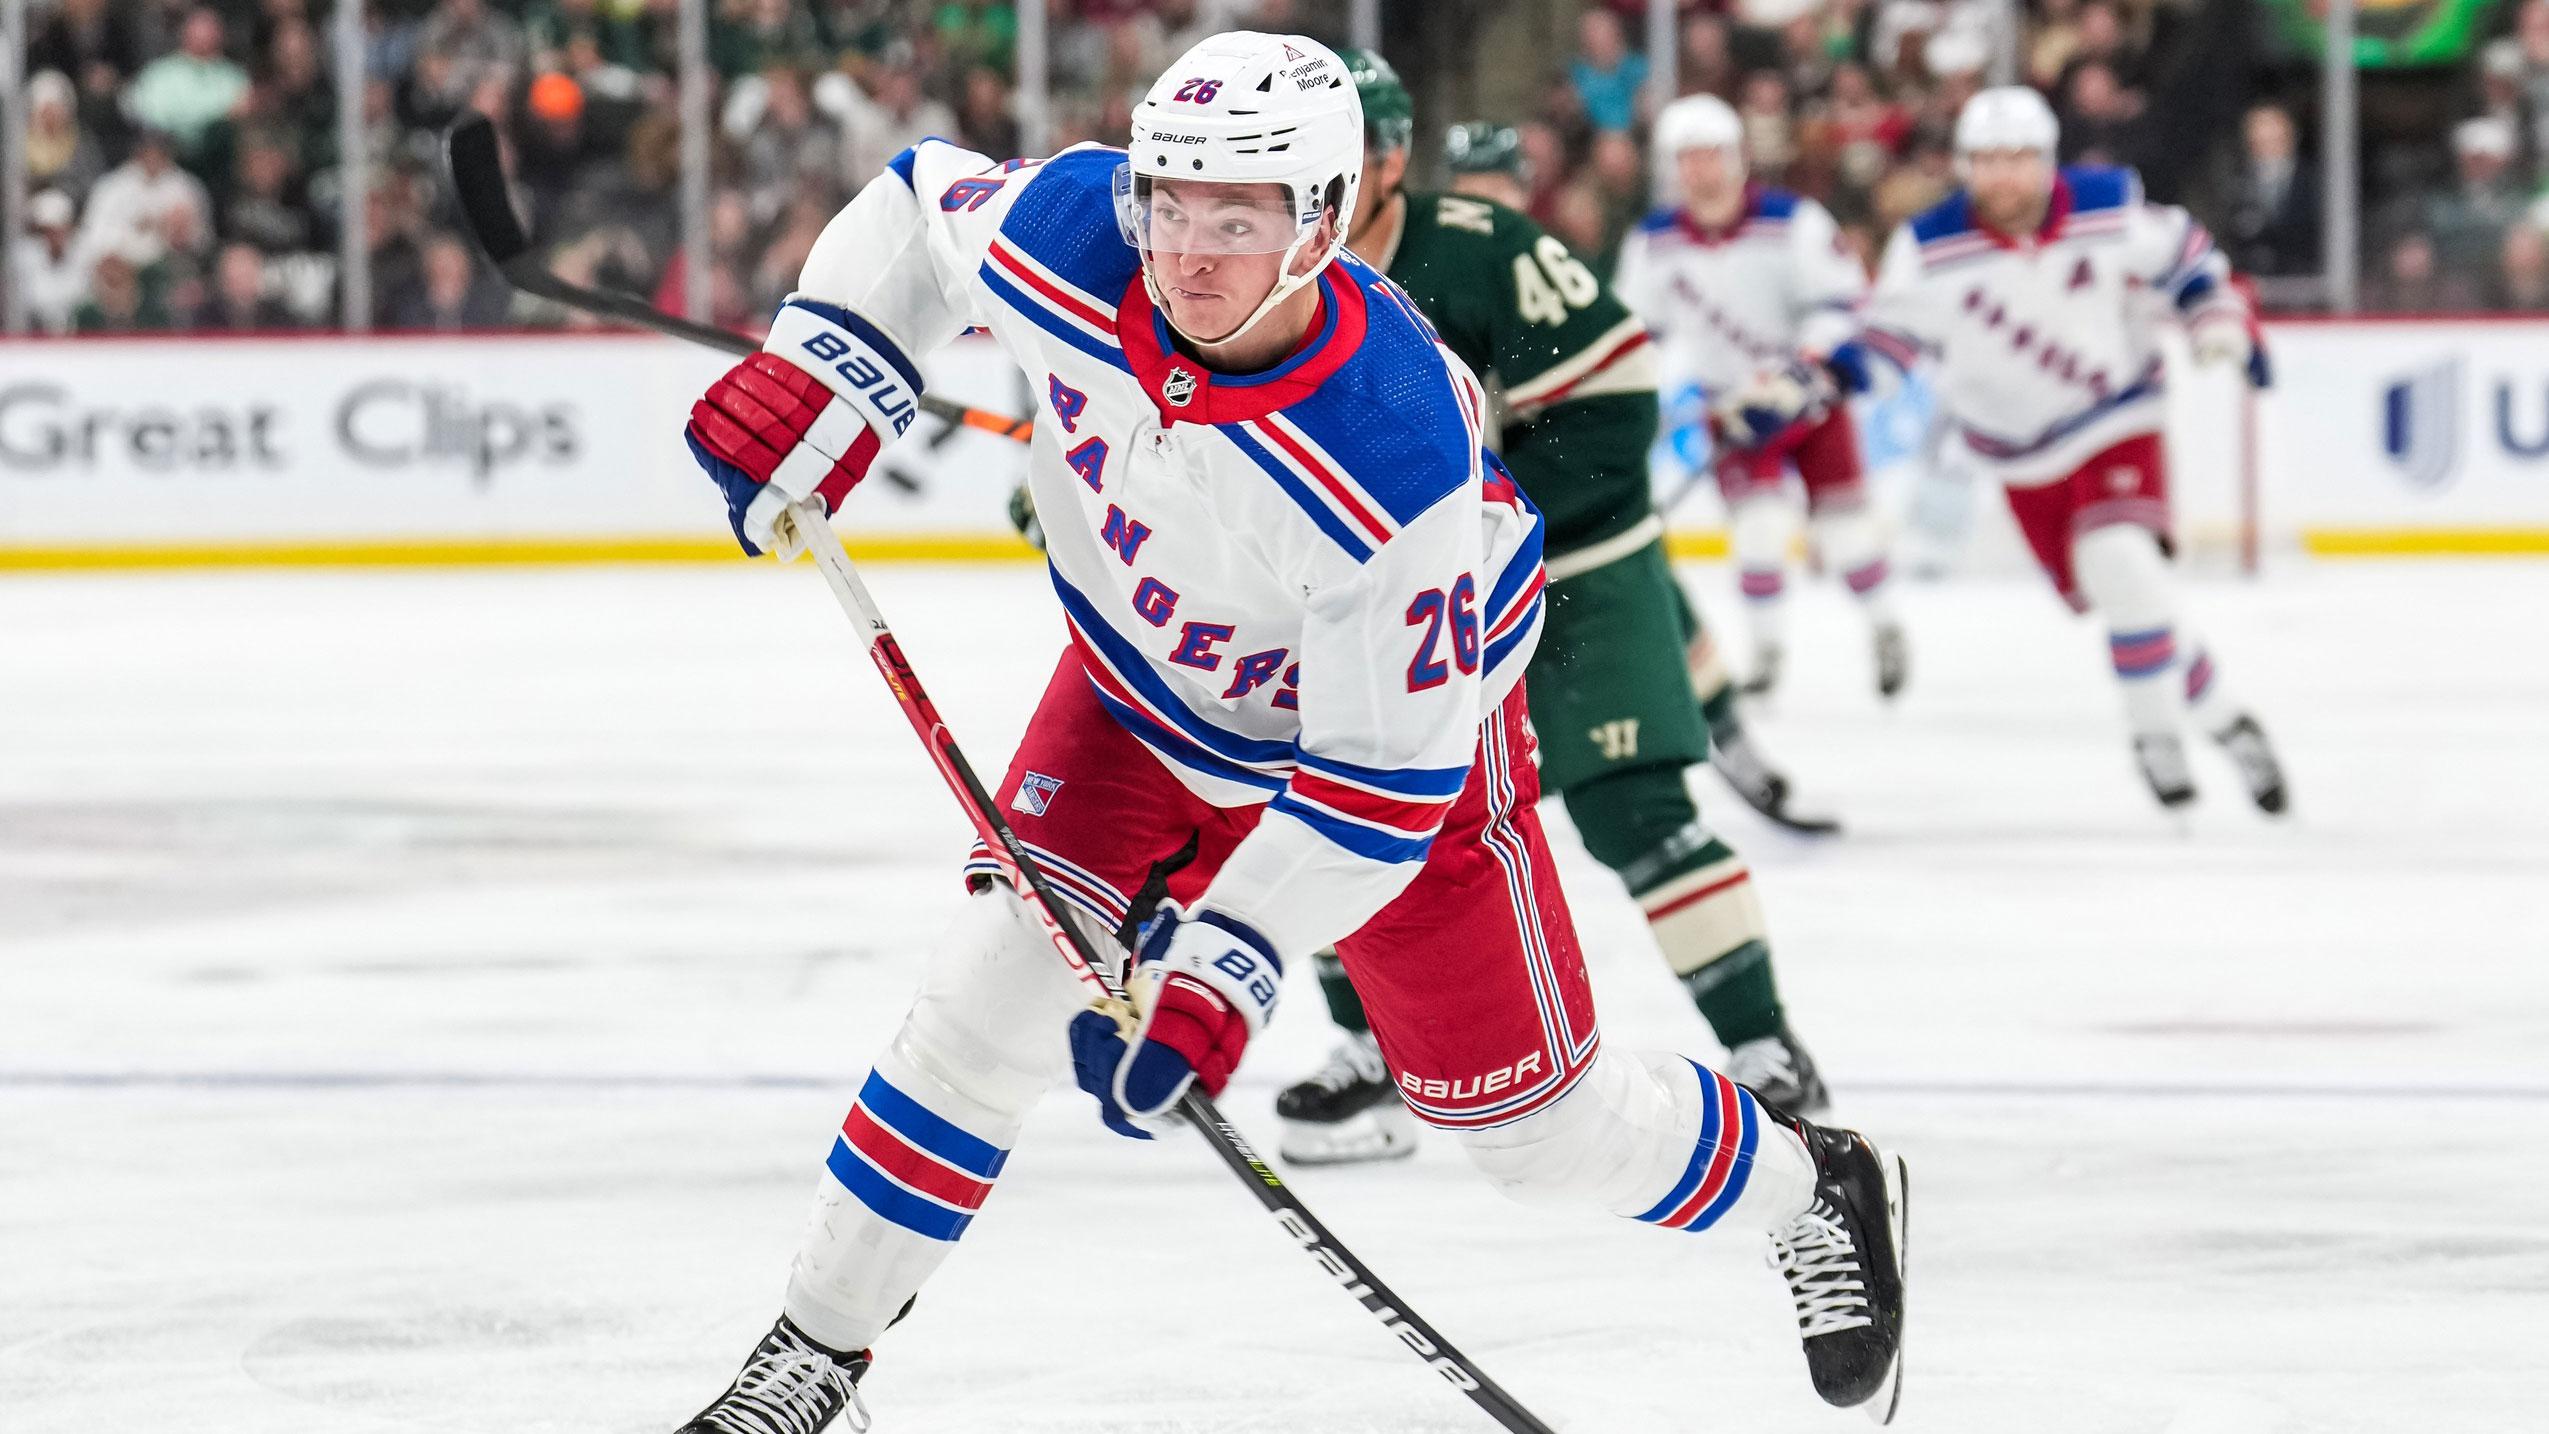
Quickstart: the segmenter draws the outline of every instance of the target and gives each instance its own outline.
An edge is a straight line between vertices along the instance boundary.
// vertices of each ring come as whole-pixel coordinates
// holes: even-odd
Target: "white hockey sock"
[[[1769,1231],[1783,1227],[1809,1206],[1815,1186],[1814,1163],[1796,1132],[1768,1118],[1750,1094],[1724,1077],[1671,1053],[1605,1051],[1560,1101],[1513,1124],[1458,1135],[1471,1159],[1501,1191],[1522,1202],[1555,1207],[1593,1207],[1664,1228],[1694,1231],[1720,1227]]]
[[[1817,549],[1827,571],[1838,572],[1871,621],[1882,626],[1893,621],[1889,592],[1890,568],[1878,522],[1866,503],[1861,503],[1815,515],[1812,524]]]
[[[2188,712],[2199,731],[2216,737],[2243,713],[2228,683],[2224,681],[2206,644],[2194,633],[2181,633],[2180,651],[2183,658],[2183,693]]]
[[[1734,504],[1730,517],[1730,547],[1738,568],[1741,591],[1746,600],[1751,634],[1756,644],[1778,644],[1783,638],[1785,573],[1792,522],[1784,502],[1774,494],[1760,494]]]
[[[879,1059],[834,1141],[788,1282],[785,1312],[814,1339],[837,1350],[867,1348],[952,1249],[995,1182],[1028,1112],[1067,1064],[1064,1025],[1081,1003],[1080,990],[1043,936],[1003,889],[971,898],[943,941],[906,1021]]]
[[[2136,525],[2112,523],[2076,537],[2072,554],[2080,590],[2108,628],[2109,656],[2120,685],[2130,727],[2137,736],[2170,735],[2179,731],[2181,699],[2177,674],[2176,607],[2167,565],[2154,534]]]

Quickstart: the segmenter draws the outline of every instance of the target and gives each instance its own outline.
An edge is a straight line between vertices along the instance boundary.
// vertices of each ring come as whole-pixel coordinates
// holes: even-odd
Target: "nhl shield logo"
[[[1061,779],[1030,771],[1024,774],[1011,804],[1012,809],[1033,816],[1042,816],[1046,813],[1053,799],[1065,782]]]
[[[1183,407],[1189,404],[1197,392],[1199,381],[1190,369],[1180,366],[1172,368],[1161,387],[1162,396],[1172,406]]]

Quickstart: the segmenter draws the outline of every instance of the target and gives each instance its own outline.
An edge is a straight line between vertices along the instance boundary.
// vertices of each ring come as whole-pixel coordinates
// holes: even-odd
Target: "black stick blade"
[[[495,128],[485,116],[473,112],[458,120],[445,135],[445,156],[454,194],[474,239],[500,269],[529,250],[530,240],[513,209]]]

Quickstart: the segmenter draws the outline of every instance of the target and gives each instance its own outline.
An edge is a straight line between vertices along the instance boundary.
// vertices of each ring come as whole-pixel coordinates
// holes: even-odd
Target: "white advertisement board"
[[[2508,319],[2275,323],[2270,332],[2279,383],[2261,410],[2261,497],[2269,534],[2317,552],[2549,551],[2549,321]]]
[[[690,460],[681,435],[693,399],[729,360],[672,340],[607,334],[499,337],[37,342],[0,346],[0,555],[176,549],[215,554],[332,547],[355,553],[408,546],[463,557],[516,544],[562,555],[668,555],[731,544],[719,499]],[[857,529],[924,551],[1007,542],[1006,501],[1024,460],[1018,444],[923,417],[860,493]],[[927,365],[933,393],[1014,413],[1026,401],[1014,371],[987,341],[954,344]]]
[[[731,550],[719,501],[689,460],[680,435],[691,401],[726,360],[669,339],[596,333],[446,337],[15,341],[0,346],[0,567],[232,562],[712,557]],[[2320,553],[2549,552],[2549,324],[2533,320],[2283,321],[2269,326],[2278,386],[2250,406],[2231,377],[2175,363],[2169,427],[2180,533],[2201,548],[2236,537],[2249,506],[2250,446],[2261,544]],[[867,557],[1023,557],[1004,514],[1024,453],[1010,441],[926,419],[881,461],[844,530]],[[1007,414],[1028,411],[1029,389],[987,339],[955,343],[927,363],[933,393]],[[1714,495],[1703,490],[1676,512],[1678,552],[1722,552]]]

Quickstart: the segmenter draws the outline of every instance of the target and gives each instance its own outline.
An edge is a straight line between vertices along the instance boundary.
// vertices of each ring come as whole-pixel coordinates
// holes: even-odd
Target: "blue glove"
[[[1130,984],[1139,1018],[1129,1038],[1110,1013],[1092,1009],[1075,1015],[1069,1031],[1077,1084],[1097,1099],[1103,1121],[1116,1133],[1140,1137],[1139,1125],[1164,1119],[1194,1082],[1216,1097],[1224,1088],[1252,1035],[1262,1028],[1280,994],[1281,964],[1262,934],[1233,917],[1208,909],[1189,919],[1165,914],[1144,937]]]

